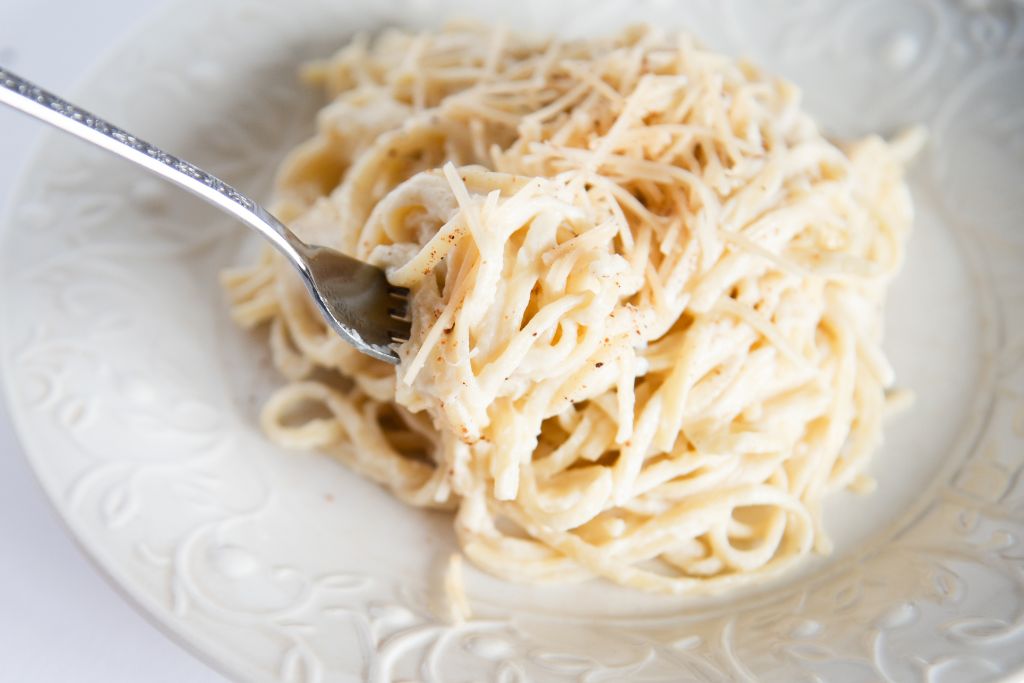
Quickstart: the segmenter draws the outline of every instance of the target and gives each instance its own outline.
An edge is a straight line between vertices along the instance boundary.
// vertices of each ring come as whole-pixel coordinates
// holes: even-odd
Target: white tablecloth
[[[18,446],[4,406],[0,408],[0,679],[13,682],[108,683],[193,683],[220,682],[224,679],[163,635],[110,586],[75,546],[38,486]],[[108,47],[133,29],[139,20],[161,3],[154,0],[107,0],[83,3],[77,0],[0,0],[0,64],[57,92],[65,94]],[[13,182],[45,127],[0,106],[0,213],[7,207]]]

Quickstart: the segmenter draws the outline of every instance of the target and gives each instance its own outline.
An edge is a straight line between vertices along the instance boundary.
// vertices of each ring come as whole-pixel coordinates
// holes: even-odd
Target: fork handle
[[[253,200],[215,176],[186,161],[178,158],[73,104],[18,76],[0,66],[0,102],[114,153],[195,194],[240,220],[263,235],[297,267],[305,271],[303,255],[307,246],[276,218]]]

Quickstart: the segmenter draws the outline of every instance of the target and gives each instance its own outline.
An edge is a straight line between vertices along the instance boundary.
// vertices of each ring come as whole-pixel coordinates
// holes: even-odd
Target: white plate
[[[470,569],[467,584],[477,618],[456,628],[436,620],[437,563],[455,546],[447,516],[410,509],[325,457],[283,452],[266,442],[254,420],[261,399],[276,381],[261,344],[229,323],[215,274],[252,245],[241,229],[195,201],[86,146],[52,134],[28,166],[8,217],[1,258],[2,356],[11,412],[35,472],[75,536],[116,583],[166,628],[230,675],[246,680],[629,681],[724,680],[994,680],[1024,667],[1024,136],[1024,5],[1010,1],[914,2],[638,2],[523,0],[513,3],[427,0],[392,2],[186,0],[172,5],[117,50],[78,94],[81,103],[263,197],[281,154],[310,131],[317,100],[297,84],[293,68],[307,57],[327,54],[359,28],[431,25],[448,16],[473,16],[566,35],[608,30],[639,19],[691,29],[719,50],[752,57],[806,87],[806,104],[832,134],[848,136],[924,122],[933,138],[910,179],[919,213],[906,267],[891,293],[886,346],[901,382],[919,395],[914,410],[891,423],[872,469],[881,485],[872,497],[838,496],[826,510],[837,551],[772,584],[719,599],[684,600],[642,595],[600,583],[550,589],[509,585]]]

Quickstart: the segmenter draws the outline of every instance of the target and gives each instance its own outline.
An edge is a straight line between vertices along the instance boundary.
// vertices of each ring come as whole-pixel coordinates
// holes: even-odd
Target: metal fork
[[[408,290],[390,285],[382,270],[329,248],[306,244],[264,208],[215,176],[158,148],[0,67],[0,101],[12,107],[116,154],[189,191],[240,220],[265,238],[294,266],[321,314],[335,331],[358,350],[377,359],[397,364],[399,359],[391,345],[408,339],[410,328],[408,313]]]

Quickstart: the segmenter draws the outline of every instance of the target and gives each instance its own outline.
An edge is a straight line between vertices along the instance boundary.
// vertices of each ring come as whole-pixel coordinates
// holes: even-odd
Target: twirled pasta
[[[362,37],[305,73],[333,98],[318,116],[318,133],[284,161],[274,211],[301,236],[386,267],[392,282],[412,289],[413,328],[397,369],[354,352],[322,324],[290,270],[269,253],[256,264],[224,275],[236,319],[246,327],[267,323],[275,363],[289,382],[272,396],[261,415],[266,433],[281,446],[327,451],[413,505],[454,508],[460,546],[474,563],[499,576],[518,581],[575,581],[597,576],[642,589],[674,593],[704,593],[772,574],[813,549],[828,551],[819,513],[822,496],[837,488],[868,483],[860,471],[880,440],[880,422],[892,373],[879,347],[884,290],[900,264],[913,213],[901,173],[921,137],[911,133],[891,145],[874,136],[845,146],[831,143],[800,108],[797,89],[749,65],[702,50],[687,37],[639,27],[602,40],[537,40],[478,26],[453,25],[438,33],[385,32],[373,41]]]

